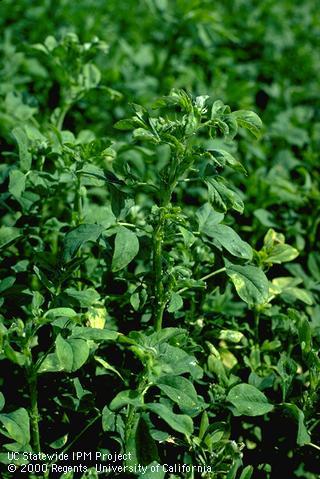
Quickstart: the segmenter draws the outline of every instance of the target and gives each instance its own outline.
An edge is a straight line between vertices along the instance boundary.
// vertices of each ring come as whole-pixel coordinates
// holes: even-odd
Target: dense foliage
[[[320,179],[319,175],[320,119],[318,73],[320,68],[319,45],[320,22],[316,2],[289,0],[226,0],[219,2],[192,0],[54,1],[2,0],[0,4],[0,149],[1,220],[0,233],[0,429],[2,477],[85,478],[108,477],[158,479],[251,479],[291,478],[316,479],[320,472],[320,357],[320,253]]]

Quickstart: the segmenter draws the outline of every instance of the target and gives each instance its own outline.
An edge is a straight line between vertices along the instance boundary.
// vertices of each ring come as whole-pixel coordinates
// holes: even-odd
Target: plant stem
[[[305,444],[308,446],[310,446],[320,451],[320,446],[317,445],[310,442],[310,443]]]
[[[308,431],[311,433],[316,426],[318,426],[319,422],[320,424],[320,419],[318,420],[316,420],[315,423],[308,428]]]
[[[81,178],[80,174],[77,178],[76,185],[74,201],[74,207],[73,205],[74,211],[74,222],[76,226],[80,226],[83,221],[83,209],[81,189]],[[81,278],[82,274],[81,268],[81,264],[80,264],[78,269],[75,273],[75,275],[78,280],[77,285],[79,290],[83,289],[82,288]],[[77,253],[77,257],[79,258],[81,257],[81,253],[80,248]]]
[[[34,452],[39,453],[41,452],[40,440],[39,423],[40,418],[38,408],[38,398],[37,381],[37,377],[36,373],[28,373],[28,380],[30,396],[30,413],[31,431],[32,445]]]
[[[71,104],[66,104],[61,108],[56,125],[58,130],[62,130],[65,117],[69,110],[71,106]]]
[[[165,220],[164,215],[164,211],[160,209],[160,215],[158,224],[154,230],[153,239],[153,261],[154,283],[154,310],[155,330],[159,332],[162,328],[162,323],[164,310],[166,302],[164,296],[163,276],[162,259],[162,246],[164,231],[164,226]]]
[[[81,224],[83,221],[83,206],[82,202],[81,185],[81,178],[80,175],[77,179],[76,186],[74,204],[74,210],[76,214],[76,218],[75,219],[77,226]]]
[[[67,452],[79,439],[100,417],[101,419],[101,413],[99,412],[97,416],[96,416],[82,429],[80,433],[76,435],[76,436],[61,452],[61,454],[63,454]],[[54,462],[54,460],[53,460],[47,464],[49,468]],[[47,477],[46,474],[45,477]]]
[[[134,429],[136,417],[136,409],[131,403],[128,407],[127,420],[126,419],[125,438],[125,451],[128,453],[132,451],[130,451],[131,447],[130,440]]]
[[[128,409],[125,432],[125,449],[126,453],[129,453],[128,456],[129,459],[125,461],[128,466],[131,466],[135,463],[139,462],[137,455],[136,442],[135,437],[140,418],[140,413],[137,413],[137,409],[134,405],[130,404],[128,407]],[[146,393],[150,386],[144,378],[138,385],[136,390],[140,395],[143,404],[144,402],[144,397]]]
[[[254,313],[254,329],[255,339],[256,343],[259,343],[259,336],[260,318],[260,314],[259,312],[255,310]]]
[[[79,439],[101,416],[100,411],[99,414],[92,419],[81,431],[79,434],[77,434],[75,438],[64,448],[62,452],[64,453],[70,449]]]
[[[161,191],[159,217],[158,224],[155,226],[153,236],[153,262],[154,284],[154,326],[156,331],[160,331],[162,328],[163,315],[167,301],[166,295],[164,290],[163,279],[162,248],[164,233],[166,209],[170,203],[173,191],[177,181],[173,178],[170,184],[164,186]]]
[[[223,267],[219,269],[200,278],[201,281],[204,281],[220,273],[225,271],[226,269],[227,268]]]
[[[200,278],[199,281],[204,281],[220,273],[225,271],[227,269],[224,267],[222,268],[221,268]],[[190,288],[188,287],[184,287],[177,291],[178,295],[179,294],[188,290]]]

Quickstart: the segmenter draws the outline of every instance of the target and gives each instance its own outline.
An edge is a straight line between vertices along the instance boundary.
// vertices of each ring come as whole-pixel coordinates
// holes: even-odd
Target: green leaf
[[[218,428],[213,430],[213,432],[210,432],[208,431],[206,436],[205,437],[204,442],[211,450],[213,445],[218,443],[222,440],[225,435],[225,430],[222,428],[221,430],[218,426]]]
[[[18,144],[19,149],[20,165],[21,170],[25,172],[29,171],[31,169],[32,159],[31,153],[28,151],[29,141],[25,131],[22,127],[21,128],[20,126],[13,129],[12,133],[16,140]]]
[[[253,214],[259,220],[262,225],[268,227],[272,227],[276,226],[274,222],[274,218],[273,214],[265,209],[261,208],[259,208],[255,210]]]
[[[158,376],[167,375],[178,375],[186,373],[190,373],[192,377],[196,379],[202,377],[203,372],[201,368],[197,363],[197,361],[195,357],[187,353],[183,350],[179,348],[166,343],[159,345],[159,355],[157,359],[155,366],[155,370],[158,374]]]
[[[291,276],[286,276],[284,277],[277,277],[272,280],[272,284],[273,290],[272,289],[273,294],[279,294],[285,291],[289,288],[290,288],[294,287],[298,285],[302,282],[302,278],[295,278]]]
[[[25,189],[26,178],[24,174],[19,170],[11,170],[9,176],[9,184],[8,189],[11,194],[16,198],[20,198]]]
[[[140,337],[143,345],[144,344],[155,346],[162,345],[162,343],[170,342],[174,341],[175,345],[179,343],[179,341],[183,341],[187,336],[187,332],[185,329],[172,327],[168,327],[161,330],[162,331],[155,332],[148,336],[140,333]],[[135,334],[135,332],[132,333]]]
[[[189,248],[193,245],[196,240],[196,238],[190,230],[179,225],[178,228],[182,236],[184,243],[187,248]]]
[[[85,396],[90,395],[91,395],[91,392],[83,388],[79,379],[77,377],[73,379],[74,387],[76,392],[77,398],[81,401]]]
[[[217,150],[213,149],[215,150],[209,150],[211,154],[216,160],[218,162],[219,166],[223,166],[227,164],[232,168],[239,171],[246,173],[246,170],[240,162],[233,157],[230,153],[225,150],[221,149]]]
[[[305,425],[304,419],[305,419],[303,411],[300,409],[294,404],[289,403],[285,403],[281,405],[288,410],[294,418],[297,423],[298,427],[297,434],[297,438],[296,440],[298,445],[301,446],[306,445],[304,444],[309,444],[311,440],[310,436]]]
[[[9,246],[21,236],[19,228],[6,226],[1,226],[0,229],[0,249]]]
[[[120,409],[129,404],[130,404],[138,408],[143,406],[143,398],[141,394],[136,391],[130,390],[120,391],[116,396],[111,402],[109,406],[110,410],[115,410]]]
[[[294,259],[299,255],[299,251],[291,246],[286,244],[279,244],[273,247],[268,256],[264,261],[268,263],[275,263],[280,264],[280,263],[292,261]]]
[[[187,379],[183,377],[179,376],[164,376],[159,378],[156,382],[157,387],[163,391],[171,400],[178,404],[178,405],[181,410],[185,409],[189,410],[193,410],[200,407],[199,406],[197,393],[192,383]],[[184,412],[188,413],[187,411]]]
[[[0,411],[2,410],[5,404],[5,399],[3,394],[2,393],[1,391],[0,393]]]
[[[94,356],[94,359],[99,363],[107,370],[109,370],[115,373],[116,374],[124,381],[124,379],[120,373],[118,372],[116,368],[115,368],[102,358],[98,357],[99,356]]]
[[[90,63],[88,63],[83,66],[82,75],[82,81],[84,86],[86,90],[89,90],[96,87],[99,83],[101,79],[101,73],[99,69],[94,65]]]
[[[298,321],[299,321],[297,326],[298,328],[299,341],[302,352],[306,354],[310,352],[311,351],[312,343],[312,329],[310,324],[307,318],[303,316],[301,316]]]
[[[61,449],[67,443],[68,439],[68,433],[60,437],[54,441],[49,444],[50,448],[55,449]]]
[[[254,266],[247,266],[235,265],[225,260],[226,268],[226,272],[235,286],[237,292],[241,299],[250,305],[267,303],[269,287],[267,278],[262,270]]]
[[[218,224],[209,228],[205,228],[205,233],[212,238],[220,245],[228,251],[231,255],[244,259],[252,260],[253,252],[251,246],[247,242],[243,241],[237,233],[230,227],[226,225],[222,224]]]
[[[64,239],[63,261],[69,261],[77,252],[81,246],[85,243],[89,241],[97,241],[99,237],[104,230],[103,226],[95,224],[82,224],[71,231],[67,233]]]
[[[2,431],[2,434],[12,439],[21,445],[25,445],[29,444],[30,440],[30,427],[29,416],[27,410],[23,408],[20,408],[10,413],[4,414],[0,414],[0,421],[3,425],[6,431],[6,432]]]
[[[199,432],[198,437],[201,441],[209,427],[209,420],[207,411],[206,410],[202,412],[201,418]]]
[[[284,399],[286,398],[291,386],[292,382],[295,378],[298,366],[297,363],[284,352],[281,355],[276,367],[276,369],[281,379],[280,385],[282,390],[282,395]]]
[[[146,128],[138,128],[134,130],[133,135],[133,139],[137,140],[148,141],[152,142],[153,143],[157,143],[158,141],[157,137],[150,131],[145,129]]]
[[[226,373],[226,369],[220,358],[220,354],[218,358],[215,354],[210,354],[208,357],[208,365],[209,371],[215,373],[219,381],[219,383],[223,385],[223,386],[227,386],[229,384],[229,380]]]
[[[47,36],[44,42],[45,47],[51,52],[52,51],[56,48],[58,47],[58,43],[54,36],[50,35],[48,36]]]
[[[68,288],[64,290],[65,294],[74,299],[79,303],[81,307],[89,307],[93,305],[99,301],[100,297],[99,293],[93,288],[88,288],[84,290],[78,290],[74,288]]]
[[[240,213],[242,213],[244,209],[244,205],[242,200],[238,194],[227,186],[225,180],[221,177],[216,176],[215,178],[206,178],[205,182],[208,188],[208,197],[209,201],[215,208],[224,213],[231,208]]]
[[[168,312],[172,313],[182,308],[183,304],[183,300],[181,296],[177,293],[172,293],[169,303],[167,308]]]
[[[233,116],[234,116],[239,126],[243,127],[250,131],[257,139],[261,136],[262,125],[263,126],[262,122],[258,115],[252,111],[244,110],[240,110],[233,112]]]
[[[215,100],[213,104],[211,110],[211,117],[212,119],[217,117],[223,115],[228,107],[228,106],[224,104],[221,100]]]
[[[145,126],[143,121],[142,121],[135,117],[136,118],[130,119],[123,119],[118,121],[114,126],[116,128],[120,130],[132,130],[136,128]]]
[[[151,404],[146,404],[144,407],[155,414],[165,421],[171,428],[189,437],[193,432],[193,423],[192,419],[188,416],[183,414],[177,414],[173,413],[171,409],[169,409],[166,405],[153,403]]]
[[[112,261],[112,271],[115,272],[120,270],[127,266],[133,259],[137,254],[139,250],[139,242],[137,237],[135,233],[126,228],[121,226],[119,228],[115,238],[115,247],[113,256]]]
[[[40,270],[36,265],[35,267],[34,265],[33,270],[40,281],[48,290],[51,294],[55,294],[56,290],[55,286],[53,284],[48,278],[44,272]]]
[[[198,209],[197,208],[196,214],[199,226],[199,231],[208,234],[207,231],[210,231],[212,227],[213,227],[220,223],[224,218],[224,214],[215,211],[209,203],[206,203]]]
[[[285,243],[285,238],[283,234],[277,232],[272,228],[268,230],[268,231],[264,239],[264,245],[260,253],[262,261],[265,263],[278,263],[287,262],[292,260],[296,258],[299,254],[298,250],[289,245]]]
[[[59,359],[56,353],[49,353],[44,359],[41,363],[39,369],[38,368],[38,373],[58,372],[63,371],[63,367],[59,360]]]
[[[236,408],[235,415],[239,415],[256,416],[263,415],[273,410],[273,405],[269,403],[265,395],[255,387],[251,385],[247,384],[240,384],[233,387],[229,392],[226,399]]]
[[[308,267],[313,277],[319,282],[320,282],[320,258],[319,253],[315,252],[311,252],[308,256],[308,262],[307,260]]]
[[[243,333],[239,331],[231,330],[222,330],[219,335],[219,339],[234,343],[239,343],[244,337]]]
[[[61,335],[58,335],[55,343],[56,345],[56,353],[61,365],[62,365],[64,370],[68,372],[73,372],[77,370],[87,361],[89,354],[89,348],[87,343],[85,340],[77,338],[68,338],[67,340],[63,339]]]
[[[63,317],[72,318],[77,316],[77,314],[73,309],[65,307],[62,307],[58,308],[54,308],[49,310],[44,314],[44,318],[49,317],[55,318],[59,317]]]
[[[56,346],[56,353],[61,365],[62,365],[64,370],[68,371],[72,371],[73,361],[73,353],[71,345],[64,339],[59,334],[55,342]]]
[[[303,446],[306,444],[310,444],[311,440],[310,434],[309,434],[304,422],[304,413],[294,404],[287,404],[285,403],[284,405],[293,415],[298,424],[297,439],[297,443],[299,446]]]
[[[246,466],[242,472],[240,478],[238,479],[251,479],[253,472],[254,471],[253,466],[249,465],[247,466]]]
[[[92,307],[90,308],[86,314],[87,324],[88,327],[93,328],[100,329],[104,329],[106,320],[107,320],[108,314],[104,306],[100,305],[96,305],[98,306]]]
[[[289,303],[292,299],[295,300],[299,300],[306,304],[310,306],[314,303],[314,299],[313,298],[312,293],[311,293],[305,289],[293,287],[289,287],[291,288],[286,288],[286,289],[283,293],[283,295],[287,297]]]
[[[4,345],[3,350],[6,357],[12,362],[19,365],[19,366],[23,366],[25,365],[27,360],[27,356],[26,356],[22,353],[14,350],[8,342],[7,341]]]
[[[102,428],[104,432],[110,431],[114,431],[116,427],[116,414],[112,411],[106,406],[105,406],[102,411]]]
[[[140,302],[140,297],[138,292],[134,292],[130,297],[130,303],[135,311],[137,311],[139,310]]]
[[[284,277],[273,278],[271,287],[273,294],[281,294],[284,299],[289,303],[294,301],[298,299],[308,305],[313,305],[314,301],[312,293],[304,289],[295,287],[302,282],[302,278]]]
[[[16,278],[12,276],[9,276],[0,281],[0,294],[8,289],[15,283],[16,279]]]
[[[87,340],[100,341],[115,341],[119,338],[120,334],[116,331],[104,329],[97,328],[83,327],[73,327],[71,338],[79,338]]]

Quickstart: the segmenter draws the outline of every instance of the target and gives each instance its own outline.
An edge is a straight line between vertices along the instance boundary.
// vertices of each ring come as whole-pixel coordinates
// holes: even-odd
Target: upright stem
[[[154,326],[156,331],[160,331],[162,328],[163,315],[167,301],[163,283],[163,267],[162,254],[163,250],[162,246],[163,244],[165,221],[166,210],[171,200],[172,192],[175,186],[175,180],[170,185],[166,185],[161,192],[162,195],[160,201],[161,206],[158,223],[154,229],[153,238],[153,262],[154,284]]]
[[[165,306],[164,292],[163,279],[162,256],[162,247],[164,231],[164,226],[165,220],[164,215],[164,211],[160,209],[160,216],[158,224],[154,230],[153,239],[153,261],[154,283],[154,310],[155,330],[159,332],[162,328],[162,323]]]
[[[62,107],[61,107],[60,111],[56,125],[58,130],[62,130],[65,117],[69,110],[71,106],[71,104],[66,104]]]
[[[78,227],[83,221],[83,208],[81,190],[81,178],[82,177],[78,176],[76,184],[75,196],[74,201],[74,222]],[[82,269],[80,264],[79,267],[75,274],[77,279],[78,279],[78,289],[81,290],[82,288],[81,278],[82,274],[81,269]],[[77,257],[81,257],[81,254],[80,249],[77,253]]]
[[[260,312],[259,312],[255,310],[254,313],[254,328],[255,340],[257,343],[258,345],[259,341],[259,337],[260,319]]]
[[[40,418],[38,408],[38,399],[37,380],[37,376],[35,373],[31,373],[28,377],[29,388],[30,396],[30,413],[31,431],[32,445],[34,452],[39,453],[41,452],[40,440],[39,423]]]
[[[83,206],[82,202],[81,185],[81,180],[80,175],[77,179],[76,186],[74,204],[74,210],[76,214],[76,216],[75,221],[77,225],[81,224],[83,220]]]
[[[127,454],[127,458],[125,462],[127,466],[132,466],[139,462],[136,445],[136,433],[140,418],[140,413],[137,413],[137,409],[134,405],[130,404],[128,407],[127,417],[125,431],[125,451]],[[146,393],[149,388],[148,382],[144,379],[138,384],[136,391],[140,394],[141,402],[144,403],[144,397]]]

